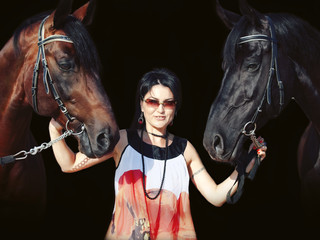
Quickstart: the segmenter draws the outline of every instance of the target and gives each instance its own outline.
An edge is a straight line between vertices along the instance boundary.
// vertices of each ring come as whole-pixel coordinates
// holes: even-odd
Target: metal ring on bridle
[[[66,130],[71,132],[72,135],[78,135],[82,134],[85,128],[83,123],[81,123],[81,131],[79,132],[74,132],[73,130],[69,130],[68,127],[69,122],[71,122],[77,118],[72,117],[71,120],[71,121],[68,119],[65,126]]]
[[[242,133],[247,136],[250,136],[254,134],[256,129],[256,123],[255,123],[251,121],[250,121],[246,123],[243,128]],[[252,130],[251,129],[250,131],[248,126],[252,126],[253,127]]]

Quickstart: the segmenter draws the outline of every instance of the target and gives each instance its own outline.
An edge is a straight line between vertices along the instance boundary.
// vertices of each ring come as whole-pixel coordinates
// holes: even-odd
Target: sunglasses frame
[[[177,101],[173,100],[166,100],[162,102],[158,101],[160,100],[149,98],[145,99],[142,100],[147,104],[147,106],[155,108],[157,108],[161,105],[165,108],[174,109],[172,108],[176,107]]]

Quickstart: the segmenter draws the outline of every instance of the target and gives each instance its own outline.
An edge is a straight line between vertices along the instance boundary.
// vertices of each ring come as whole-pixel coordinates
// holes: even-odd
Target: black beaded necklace
[[[152,200],[156,199],[159,195],[162,189],[164,183],[166,168],[167,159],[168,155],[168,136],[167,132],[165,135],[160,135],[152,133],[147,132],[144,128],[142,131],[141,129],[141,134],[140,139],[141,137],[141,147],[140,145],[141,151],[141,157],[143,170],[143,174],[142,178],[143,182],[143,188],[145,196],[151,200]],[[165,159],[163,173],[162,182],[161,180],[160,188],[158,192],[154,197],[150,197],[146,190],[145,175],[145,168],[143,150],[143,132],[145,131],[150,134],[157,137],[161,137],[166,139],[166,140]]]

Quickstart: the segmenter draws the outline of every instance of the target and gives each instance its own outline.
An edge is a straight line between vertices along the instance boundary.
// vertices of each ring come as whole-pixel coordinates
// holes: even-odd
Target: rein
[[[47,143],[43,143],[39,146],[32,148],[28,151],[23,150],[13,155],[5,156],[0,158],[0,165],[8,164],[17,160],[21,160],[26,159],[28,155],[34,155],[50,147],[55,143],[71,135],[78,135],[82,134],[85,128],[83,123],[81,123],[81,129],[78,133],[68,129],[68,124],[76,119],[71,116],[66,108],[54,86],[46,59],[44,45],[56,41],[60,41],[64,42],[73,43],[73,42],[68,36],[64,35],[52,35],[44,39],[44,24],[49,16],[45,17],[40,24],[38,35],[38,50],[37,57],[33,72],[32,85],[31,89],[32,93],[32,102],[35,112],[39,113],[37,103],[37,94],[38,80],[40,60],[41,59],[43,70],[43,82],[45,89],[46,93],[49,94],[50,90],[62,113],[66,116],[67,120],[65,127],[66,131],[58,138]]]
[[[278,53],[276,36],[275,29],[274,25],[270,17],[266,16],[268,21],[269,25],[270,36],[262,34],[257,34],[240,37],[239,45],[242,44],[253,41],[269,41],[271,44],[271,60],[268,79],[264,93],[259,105],[253,116],[251,120],[245,124],[243,128],[241,133],[250,138],[256,148],[262,147],[263,145],[257,141],[255,134],[256,126],[256,121],[258,114],[262,112],[262,106],[266,98],[269,105],[271,104],[271,84],[275,74],[279,90],[279,113],[282,109],[284,104],[284,90],[283,83],[280,78],[277,60]],[[227,194],[227,202],[233,204],[237,202],[242,194],[243,187],[246,176],[247,177],[252,180],[255,176],[257,170],[260,164],[260,158],[253,149],[248,155],[246,159],[242,159],[237,162],[242,163],[237,166],[238,176],[236,181]],[[256,155],[255,163],[252,169],[248,175],[247,175],[245,171],[246,167],[249,162]],[[238,181],[238,186],[237,190],[233,196],[231,196],[231,191],[233,187]]]

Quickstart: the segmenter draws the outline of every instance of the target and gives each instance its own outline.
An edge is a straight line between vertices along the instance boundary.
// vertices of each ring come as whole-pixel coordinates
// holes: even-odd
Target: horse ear
[[[89,2],[85,4],[81,7],[75,11],[74,12],[72,15],[81,21],[82,21],[83,24],[86,25],[86,26],[91,24],[93,20],[94,15],[96,6],[96,1],[94,0],[90,0]]]
[[[223,22],[229,29],[232,29],[235,24],[239,21],[241,17],[240,15],[227,10],[223,8],[220,4],[219,0],[216,0],[216,11],[219,17]]]
[[[58,28],[64,23],[67,17],[71,12],[72,6],[72,0],[60,0],[60,1],[57,8],[53,14],[54,14],[53,21],[53,27],[57,29]]]
[[[263,29],[267,29],[268,27],[268,22],[265,16],[250,6],[246,0],[239,0],[239,5],[240,11],[242,14],[244,16],[248,18],[252,24],[253,25],[261,27]]]

